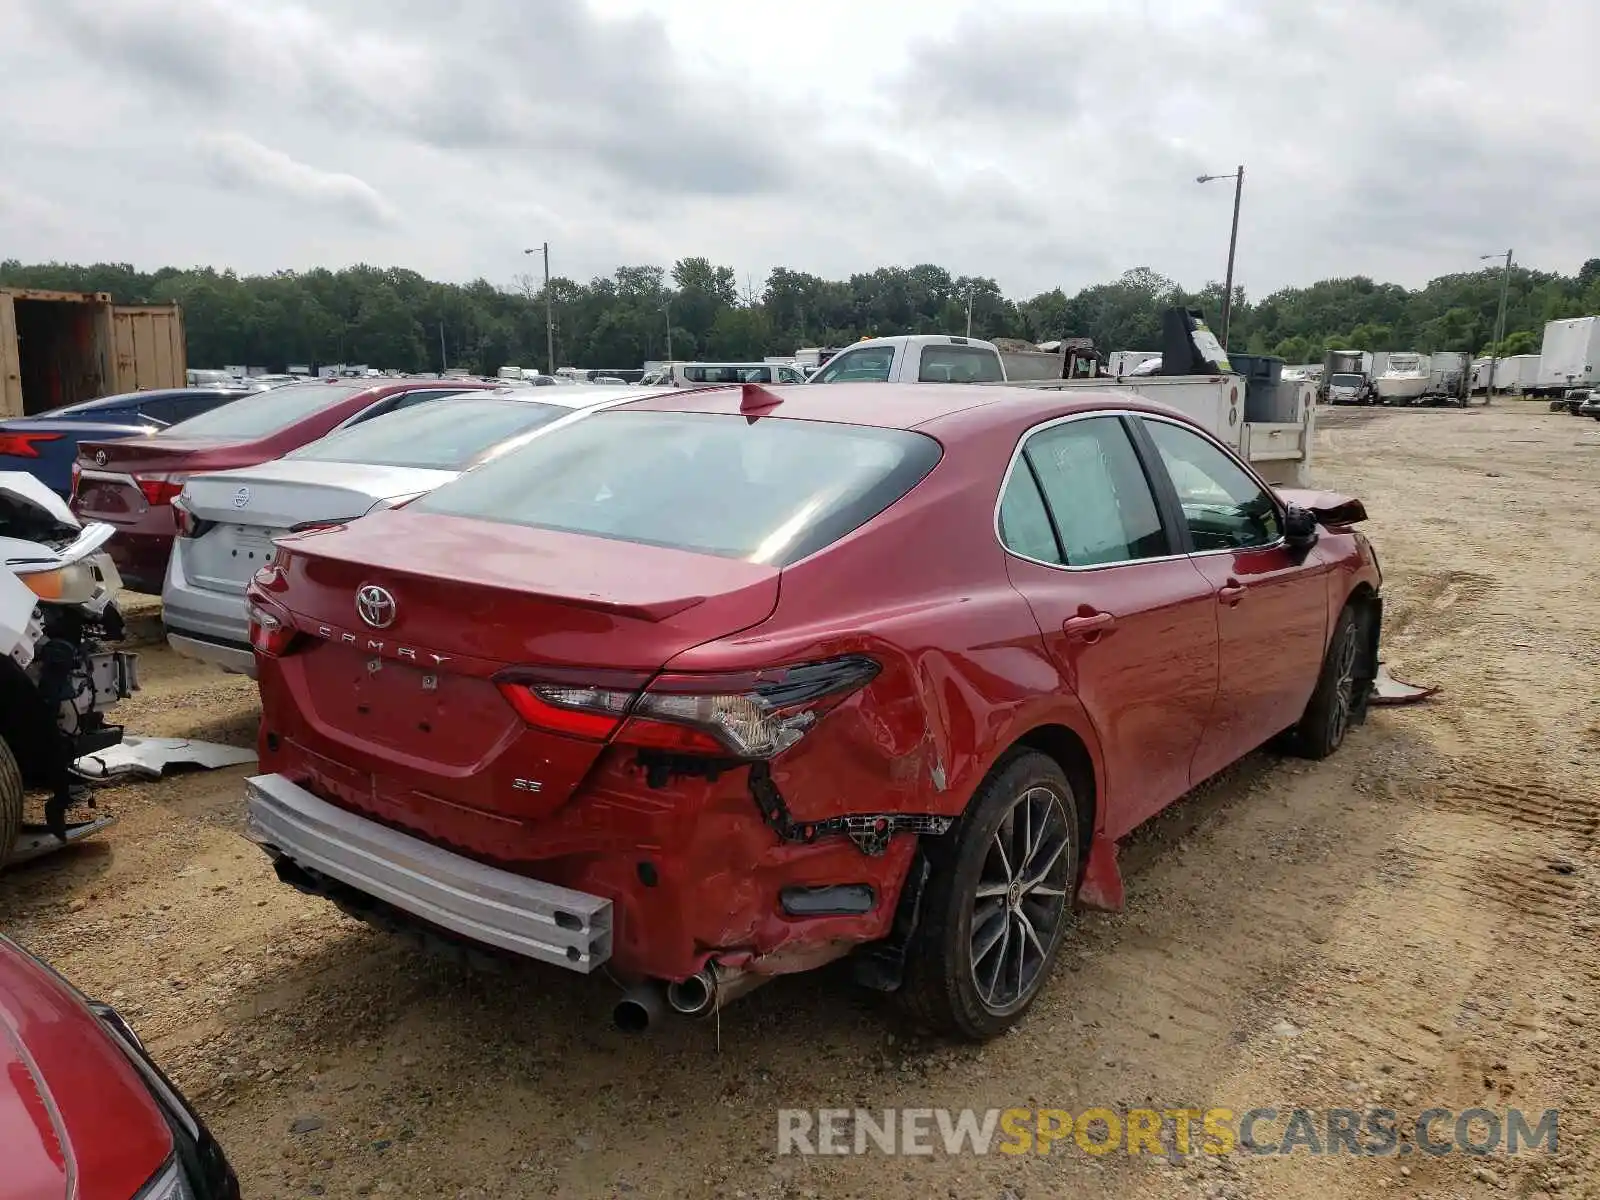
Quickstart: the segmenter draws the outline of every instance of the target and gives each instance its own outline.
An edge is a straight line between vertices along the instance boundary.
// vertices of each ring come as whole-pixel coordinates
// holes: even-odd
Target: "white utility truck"
[[[1178,308],[1167,313],[1167,340],[1162,359],[1174,363],[1174,373],[1142,376],[1008,380],[1003,355],[988,341],[951,335],[900,335],[863,340],[840,352],[811,379],[808,386],[842,382],[978,383],[1069,391],[1128,392],[1182,411],[1240,454],[1270,485],[1306,487],[1314,442],[1315,384],[1309,381],[1251,381],[1233,372],[1216,340],[1194,314]]]

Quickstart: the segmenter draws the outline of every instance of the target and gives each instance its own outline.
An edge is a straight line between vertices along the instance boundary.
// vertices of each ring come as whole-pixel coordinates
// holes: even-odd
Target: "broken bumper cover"
[[[246,834],[272,856],[287,858],[298,867],[341,883],[436,927],[480,943],[587,974],[610,960],[612,948],[612,901],[530,878],[469,859],[329,804],[281,775],[260,775],[247,780]]]

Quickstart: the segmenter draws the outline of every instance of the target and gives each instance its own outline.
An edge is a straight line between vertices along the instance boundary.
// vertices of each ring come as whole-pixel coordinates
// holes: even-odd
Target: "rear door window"
[[[545,528],[784,566],[823,548],[874,517],[913,487],[939,461],[940,449],[934,439],[909,431],[767,417],[752,423],[739,415],[627,412],[618,409],[552,432],[467,474],[412,505],[414,510]]]
[[[1063,565],[1064,557],[1035,475],[1025,459],[1019,459],[1006,486],[999,512],[999,531],[1002,543],[1017,555],[1050,565]]]
[[[1004,376],[997,353],[984,347],[952,344],[924,346],[921,352],[918,382],[984,383],[1004,382]]]
[[[1025,465],[1039,483],[1067,566],[1100,566],[1168,555],[1173,552],[1149,483],[1130,437],[1119,416],[1107,416],[1067,421],[1030,435],[1013,473],[1013,479]]]

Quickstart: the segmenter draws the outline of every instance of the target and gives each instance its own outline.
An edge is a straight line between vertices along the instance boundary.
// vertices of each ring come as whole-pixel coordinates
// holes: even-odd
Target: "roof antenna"
[[[763,415],[784,402],[783,397],[755,383],[746,382],[741,385],[741,399],[740,410],[741,414],[751,417]]]

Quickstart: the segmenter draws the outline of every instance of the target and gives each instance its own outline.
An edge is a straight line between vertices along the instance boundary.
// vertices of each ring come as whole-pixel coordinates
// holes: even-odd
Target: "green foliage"
[[[556,364],[629,368],[669,353],[678,358],[750,359],[807,346],[845,344],[862,336],[906,332],[965,332],[970,308],[973,336],[1043,339],[1089,335],[1105,350],[1159,348],[1162,309],[1177,303],[1200,309],[1220,333],[1221,286],[1214,283],[1193,294],[1147,266],[1070,295],[1058,288],[1021,301],[1006,298],[993,278],[956,276],[933,264],[880,268],[836,282],[786,268],[773,269],[760,292],[704,257],[687,257],[670,268],[629,265],[585,284],[557,277],[549,285]],[[139,270],[128,264],[32,264],[0,260],[0,285],[111,293],[121,303],[176,300],[184,306],[190,362],[197,365],[357,362],[405,370],[437,370],[445,364],[492,375],[503,364],[546,367],[544,279],[523,274],[509,290],[481,279],[463,285],[432,282],[411,271],[368,266],[244,277],[211,268]],[[1500,296],[1501,270],[1446,275],[1415,291],[1357,276],[1281,290],[1251,304],[1241,289],[1234,296],[1230,348],[1277,355],[1291,362],[1319,361],[1329,349],[1489,351]],[[1600,258],[1593,258],[1574,277],[1514,267],[1509,281],[1502,355],[1537,352],[1545,321],[1600,312]]]

